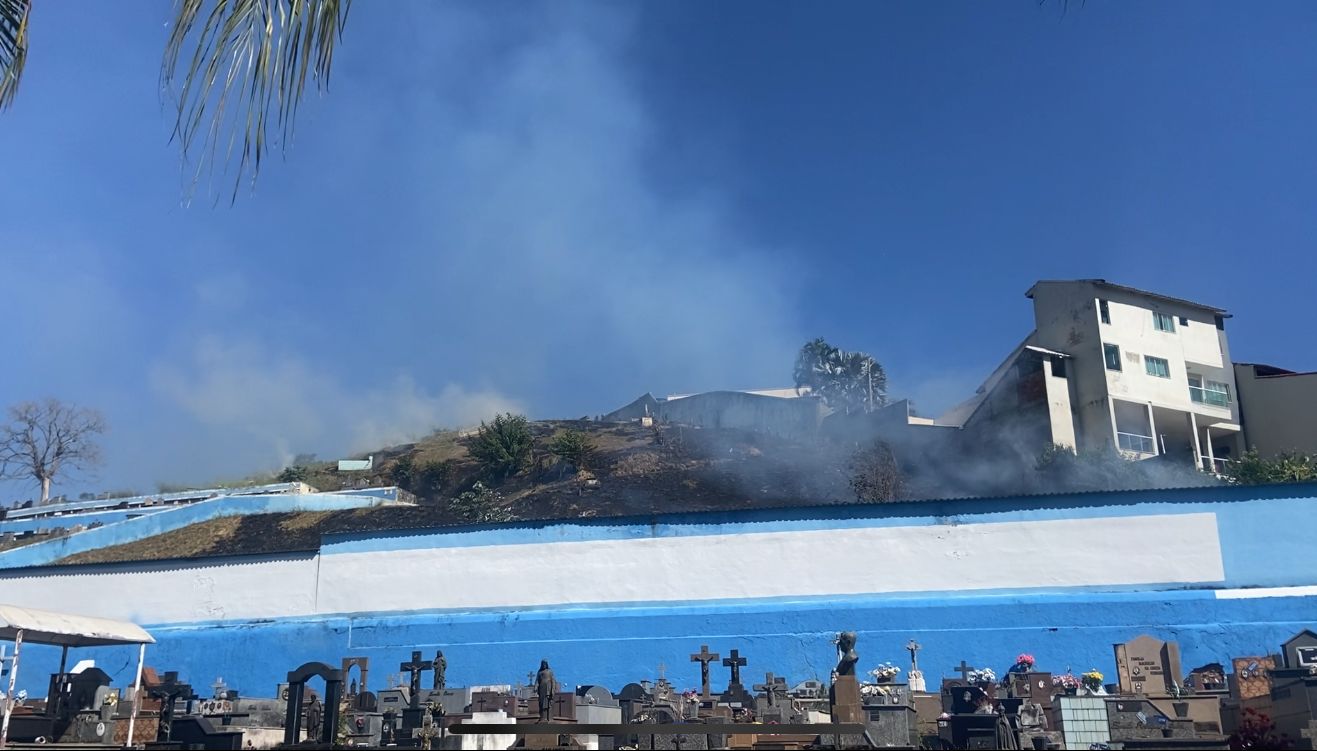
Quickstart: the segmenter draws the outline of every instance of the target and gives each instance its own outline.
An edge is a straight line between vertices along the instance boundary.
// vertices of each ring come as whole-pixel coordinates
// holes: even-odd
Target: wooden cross
[[[740,667],[747,665],[748,661],[745,657],[740,656],[738,649],[734,649],[730,651],[730,656],[722,660],[723,665],[731,668],[731,685],[740,685]]]
[[[910,654],[912,667],[911,668],[912,671],[918,670],[916,654],[922,647],[914,640],[912,639],[907,643],[906,648]]]
[[[960,672],[964,681],[968,684],[969,678],[969,674],[977,669],[970,666],[962,659],[961,664],[953,670]]]
[[[420,691],[420,679],[423,672],[433,669],[433,662],[422,659],[421,651],[413,651],[410,662],[400,664],[399,670],[410,673],[410,705],[414,708],[419,705]]]
[[[709,653],[707,645],[702,645],[699,653],[691,654],[689,659],[693,662],[701,662],[701,674],[702,694],[705,698],[710,696],[710,687],[709,662],[719,660],[720,655],[716,653]]]

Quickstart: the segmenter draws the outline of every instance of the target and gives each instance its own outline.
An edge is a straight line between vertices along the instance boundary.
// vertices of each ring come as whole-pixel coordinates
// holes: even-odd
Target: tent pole
[[[139,652],[136,670],[136,675],[133,687],[134,691],[132,707],[128,727],[128,733],[125,745],[127,747],[134,747],[133,736],[136,721],[140,705],[141,689],[141,684],[146,644],[142,643],[139,647]]]
[[[15,702],[15,695],[16,679],[19,667],[19,656],[23,639],[24,631],[20,628],[16,633],[14,644],[15,644],[10,671],[3,715],[3,719],[0,723],[0,750],[7,746],[7,739],[10,720]]]

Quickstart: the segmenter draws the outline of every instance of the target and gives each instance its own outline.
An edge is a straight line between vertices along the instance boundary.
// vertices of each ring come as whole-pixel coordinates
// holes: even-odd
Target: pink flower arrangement
[[[1035,658],[1030,654],[1026,653],[1022,653],[1017,656],[1016,665],[1028,669],[1032,668],[1036,663]]]
[[[1060,675],[1053,675],[1052,682],[1054,688],[1067,689],[1078,689],[1082,683],[1079,678],[1068,672]]]

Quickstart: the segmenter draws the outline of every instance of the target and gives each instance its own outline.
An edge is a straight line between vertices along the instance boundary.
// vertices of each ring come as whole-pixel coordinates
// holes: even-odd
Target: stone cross
[[[716,653],[709,653],[707,645],[702,645],[699,653],[691,654],[690,659],[693,662],[697,662],[701,663],[701,673],[702,695],[707,698],[711,695],[710,688],[709,663],[720,659],[720,655]]]
[[[400,664],[399,670],[410,673],[410,705],[414,708],[419,706],[421,673],[433,669],[433,662],[422,659],[421,651],[413,651],[410,662]]]
[[[911,662],[911,671],[918,670],[916,654],[921,648],[922,646],[912,639],[907,643],[906,648],[910,652]]]
[[[723,665],[731,668],[731,685],[740,685],[740,667],[747,665],[748,661],[747,658],[740,656],[738,649],[734,649],[730,651],[730,656],[722,660]]]
[[[765,674],[765,680],[763,684],[754,685],[753,688],[756,692],[765,692],[767,697],[767,706],[776,706],[776,698],[778,694],[785,693],[785,679],[775,677],[771,671]]]
[[[441,735],[441,728],[434,723],[432,710],[427,708],[423,717],[422,726],[413,730],[413,737],[419,739],[421,749],[431,749],[432,745],[433,739]]]
[[[217,677],[216,681],[211,686],[213,692],[213,699],[225,699],[226,697],[227,686],[222,680],[222,678]]]
[[[965,660],[962,659],[961,664],[953,670],[960,672],[964,681],[968,683],[970,673],[977,669],[968,665]]]

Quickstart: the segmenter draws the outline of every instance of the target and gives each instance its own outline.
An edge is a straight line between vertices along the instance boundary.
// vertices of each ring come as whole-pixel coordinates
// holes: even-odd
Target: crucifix
[[[701,674],[702,696],[706,698],[711,697],[710,688],[709,663],[720,659],[720,655],[716,653],[709,653],[707,645],[702,645],[699,653],[691,654],[689,659],[693,662],[697,662],[701,663]]]
[[[409,683],[410,691],[409,703],[412,709],[419,706],[421,673],[433,669],[433,662],[422,659],[421,651],[412,651],[411,662],[401,663],[398,670],[410,673],[410,679]]]
[[[738,648],[730,651],[730,656],[721,660],[724,666],[730,667],[731,671],[731,681],[730,685],[735,686],[741,685],[740,678],[740,667],[747,665],[748,661],[747,658],[740,656]]]
[[[777,693],[783,690],[784,685],[781,679],[776,678],[772,672],[766,673],[764,683],[754,685],[752,688],[757,692],[762,692],[766,693],[768,706],[775,706]]]
[[[912,639],[907,643],[906,648],[910,652],[911,662],[911,671],[917,671],[918,669],[916,654],[922,647],[914,640]]]
[[[969,682],[969,674],[977,669],[968,665],[965,660],[962,659],[961,664],[957,667],[953,669],[957,672],[960,672],[963,680],[967,683]]]

